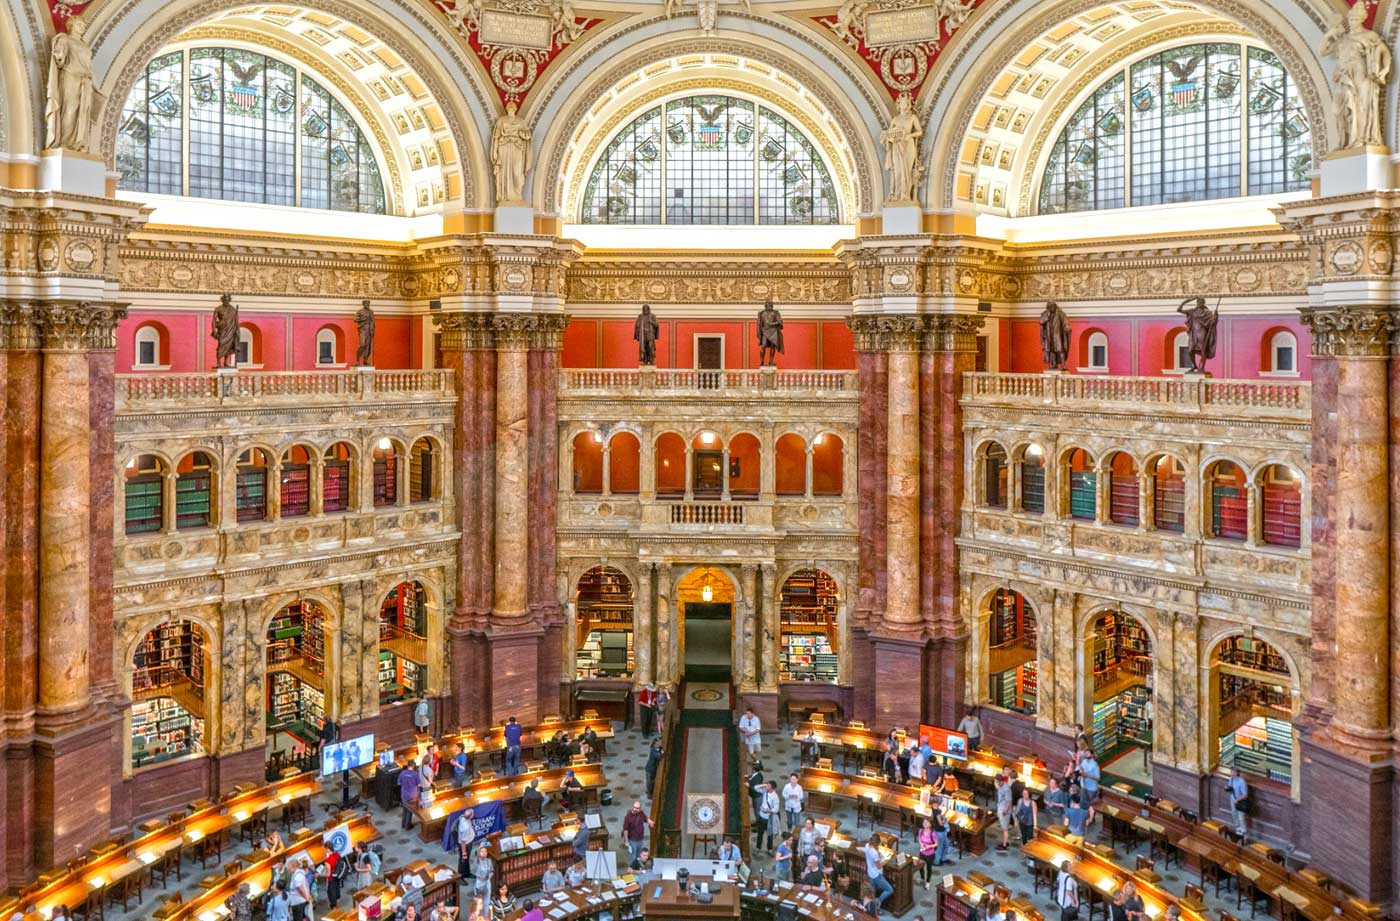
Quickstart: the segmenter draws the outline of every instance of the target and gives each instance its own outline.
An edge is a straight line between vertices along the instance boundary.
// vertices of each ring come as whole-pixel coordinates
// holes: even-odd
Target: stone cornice
[[[1301,310],[1302,319],[1312,332],[1312,354],[1316,357],[1359,358],[1379,358],[1391,353],[1391,341],[1397,330],[1395,315],[1387,308],[1357,307],[1308,307]]]

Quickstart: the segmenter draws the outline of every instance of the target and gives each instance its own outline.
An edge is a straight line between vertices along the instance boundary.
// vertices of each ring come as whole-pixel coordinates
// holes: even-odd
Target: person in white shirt
[[[312,921],[312,902],[310,858],[303,854],[299,859],[296,868],[291,877],[288,895],[288,902],[292,921]]]
[[[761,740],[761,723],[751,707],[748,707],[738,722],[738,728],[742,743],[746,746],[750,756],[755,758],[759,755]]]
[[[968,736],[969,748],[969,756],[981,747],[983,732],[983,728],[980,720],[970,708],[957,726],[957,731]]]
[[[1061,921],[1076,921],[1079,915],[1079,897],[1077,881],[1069,871],[1070,863],[1067,859],[1061,862],[1056,882],[1055,899],[1061,910]]]
[[[805,803],[806,795],[805,791],[799,782],[797,773],[793,773],[781,791],[785,818],[786,830],[790,832],[801,825],[803,808]]]
[[[742,859],[740,848],[736,843],[729,839],[725,839],[718,851],[717,859],[721,861],[736,862]]]
[[[911,744],[909,751],[909,780],[912,782],[916,780],[920,783],[925,782],[925,759],[921,750],[917,745]]]
[[[780,818],[781,806],[779,797],[773,783],[765,784],[765,788],[760,800],[759,811],[760,820],[756,832],[755,848],[761,847],[766,833],[769,850],[773,850],[776,846],[777,837],[780,832]]]

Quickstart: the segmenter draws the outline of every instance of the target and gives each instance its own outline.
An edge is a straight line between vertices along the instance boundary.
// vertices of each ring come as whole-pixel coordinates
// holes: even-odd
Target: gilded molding
[[[528,314],[492,314],[491,327],[494,333],[496,351],[528,351],[532,345],[541,325],[539,316]]]
[[[86,351],[111,350],[115,348],[115,333],[118,323],[127,316],[126,306],[79,303],[75,304],[39,304],[35,306],[34,316],[42,331],[43,349],[47,351]]]
[[[564,314],[537,315],[535,327],[532,333],[530,347],[534,350],[559,352],[562,348],[563,335],[570,318]]]
[[[42,345],[43,338],[37,312],[32,305],[17,303],[0,304],[0,350],[15,351],[27,351],[39,349]]]
[[[982,316],[963,314],[944,314],[927,317],[927,323],[923,339],[924,350],[930,352],[976,352],[976,335],[985,323]]]
[[[919,352],[926,326],[926,316],[907,315],[874,315],[852,316],[847,322],[853,333],[856,351]]]
[[[1391,352],[1391,336],[1397,332],[1394,314],[1388,308],[1354,307],[1345,306],[1333,308],[1304,308],[1300,311],[1303,322],[1311,329],[1314,357],[1357,358],[1383,357]]]
[[[672,259],[661,260],[591,261],[575,263],[567,272],[566,285],[567,301],[577,303],[603,303],[760,304],[768,297],[781,304],[816,304],[849,305],[851,298],[850,273],[838,264],[828,261],[801,262],[732,260],[719,262]]]
[[[495,347],[495,340],[492,322],[492,315],[488,313],[476,313],[455,312],[433,314],[432,319],[434,324],[442,334],[441,346],[444,351],[470,351],[491,349]]]

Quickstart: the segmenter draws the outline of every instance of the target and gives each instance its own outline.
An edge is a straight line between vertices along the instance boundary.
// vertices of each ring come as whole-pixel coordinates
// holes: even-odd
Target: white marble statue
[[[972,7],[964,0],[935,0],[939,17],[946,20],[947,29],[951,32],[961,27],[972,13]]]
[[[916,185],[920,171],[918,160],[919,140],[923,132],[912,109],[912,102],[908,93],[901,93],[897,101],[897,111],[889,127],[882,132],[881,140],[885,150],[885,168],[889,175],[889,189],[888,204],[915,202]]]
[[[81,18],[73,18],[68,21],[67,33],[58,33],[52,41],[47,83],[47,95],[45,108],[46,130],[46,147],[88,152],[95,98],[92,67],[91,50],[83,39],[86,26]]]
[[[1338,97],[1335,109],[1342,149],[1384,144],[1381,109],[1387,79],[1391,68],[1392,56],[1382,39],[1364,25],[1369,5],[1358,1],[1324,36],[1320,50],[1322,54],[1336,56],[1337,62],[1334,78]]]
[[[496,120],[491,137],[490,157],[495,176],[496,205],[522,205],[526,172],[529,168],[530,148],[532,133],[525,120],[517,115],[517,105],[513,100],[507,103],[506,112]]]
[[[572,42],[578,39],[584,30],[584,23],[578,22],[572,0],[554,0],[552,7],[553,13],[553,35],[563,34],[565,42]]]
[[[844,0],[837,12],[836,20],[832,27],[833,32],[843,41],[853,46],[857,45],[859,40],[856,29],[864,30],[864,18],[869,6],[870,0]]]

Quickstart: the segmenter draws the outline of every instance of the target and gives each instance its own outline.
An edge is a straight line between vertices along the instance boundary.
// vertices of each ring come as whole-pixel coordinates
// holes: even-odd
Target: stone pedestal
[[[1304,733],[1300,742],[1303,795],[1301,806],[1307,812],[1303,822],[1308,826],[1311,864],[1356,891],[1363,899],[1385,905],[1396,897],[1394,886],[1396,781],[1394,761],[1384,755],[1340,751],[1334,742],[1312,733]]]
[[[43,190],[104,198],[107,194],[107,171],[104,159],[99,155],[58,148],[41,151],[39,185]]]
[[[528,206],[501,205],[495,209],[494,220],[495,233],[516,234],[534,234],[534,213],[532,208]]]
[[[885,206],[883,210],[882,235],[906,235],[923,233],[923,217],[921,209],[917,203],[896,203]]]
[[[547,715],[539,700],[537,684],[537,672],[543,632],[538,630],[521,630],[491,634],[488,638],[489,656],[485,661],[477,660],[477,667],[489,674],[489,718],[492,725],[498,725],[513,715],[521,724],[528,726],[537,723],[541,716]],[[546,708],[553,713],[553,705]]]
[[[891,637],[875,635],[870,640],[874,668],[867,679],[874,687],[874,700],[873,725],[879,727],[902,726],[914,731],[923,717],[923,695],[925,644],[921,639]]]
[[[1384,147],[1366,147],[1334,151],[1323,158],[1320,173],[1321,195],[1325,197],[1340,196],[1393,187],[1393,170],[1388,149]]]

